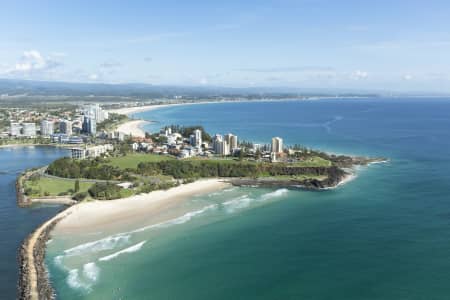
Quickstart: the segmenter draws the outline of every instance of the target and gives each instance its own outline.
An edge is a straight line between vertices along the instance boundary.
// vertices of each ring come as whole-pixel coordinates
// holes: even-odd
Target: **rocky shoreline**
[[[348,178],[354,175],[350,173],[344,173],[333,177],[329,177],[323,180],[313,179],[300,180],[294,179],[288,179],[264,178],[237,178],[228,180],[232,185],[237,186],[251,186],[271,188],[291,188],[295,189],[316,190],[323,190],[337,187],[339,185],[347,180]]]
[[[17,288],[17,299],[26,300],[46,300],[55,299],[56,294],[50,282],[48,271],[45,265],[45,260],[46,244],[50,237],[51,232],[58,222],[64,218],[67,214],[67,207],[66,207],[54,217],[42,224],[24,240],[18,252],[19,276]]]

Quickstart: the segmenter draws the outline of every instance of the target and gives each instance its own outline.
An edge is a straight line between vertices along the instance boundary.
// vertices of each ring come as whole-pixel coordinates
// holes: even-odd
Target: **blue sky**
[[[0,2],[0,77],[45,80],[118,83],[131,82],[158,84],[233,86],[237,87],[260,86],[282,86],[304,88],[338,88],[450,92],[450,1],[385,0],[369,1],[344,0],[214,1],[26,1],[17,0]]]

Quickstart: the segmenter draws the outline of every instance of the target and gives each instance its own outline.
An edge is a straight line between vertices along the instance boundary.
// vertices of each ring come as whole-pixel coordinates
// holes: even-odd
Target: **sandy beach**
[[[220,179],[206,179],[183,185],[166,190],[156,191],[146,194],[137,195],[127,198],[108,201],[94,201],[81,203],[69,208],[65,218],[58,223],[53,231],[54,234],[82,234],[94,229],[116,229],[127,228],[131,224],[145,222],[157,223],[176,216],[177,207],[184,201],[195,195],[205,194],[226,188],[229,184]]]
[[[118,126],[117,131],[121,132],[127,135],[131,135],[134,137],[145,137],[145,132],[142,128],[143,125],[150,123],[150,122],[142,120],[132,120],[127,122],[126,122]]]
[[[124,107],[124,108],[108,110],[109,113],[114,113],[119,114],[128,115],[140,112],[153,110],[171,106],[185,105],[192,104],[190,103],[182,103],[178,104],[169,104],[149,105],[142,106],[128,107]]]

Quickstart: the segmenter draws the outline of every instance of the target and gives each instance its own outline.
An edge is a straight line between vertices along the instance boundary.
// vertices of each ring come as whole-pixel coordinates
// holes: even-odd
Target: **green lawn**
[[[56,196],[61,193],[67,192],[72,189],[73,190],[75,185],[75,181],[64,180],[51,178],[42,177],[35,181],[31,181],[29,180],[24,183],[25,189],[30,188],[33,190],[31,197]],[[80,182],[80,192],[85,192],[93,185],[91,183]]]
[[[108,159],[109,160],[108,164],[114,166],[118,167],[122,169],[131,168],[135,169],[140,162],[155,162],[174,159],[173,157],[166,155],[148,154],[136,153],[131,154],[127,154],[126,156],[117,157],[113,157]]]
[[[313,156],[315,157],[307,158],[303,161],[297,162],[292,165],[303,167],[328,167],[332,166],[332,162],[330,161],[317,156]]]

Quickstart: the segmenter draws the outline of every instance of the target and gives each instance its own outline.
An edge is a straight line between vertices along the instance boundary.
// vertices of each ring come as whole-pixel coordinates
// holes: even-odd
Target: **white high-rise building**
[[[194,146],[199,147],[201,147],[202,141],[202,131],[198,129],[194,130],[194,144],[195,142]]]
[[[41,121],[40,131],[42,136],[49,136],[53,134],[54,132],[54,125],[53,121],[47,120],[45,120],[45,119]]]
[[[223,139],[222,135],[217,134],[214,136],[213,143],[213,147],[214,151],[216,154],[226,156],[230,154],[230,150],[229,145],[226,140]]]
[[[11,136],[19,136],[21,135],[21,131],[22,127],[20,123],[16,122],[10,122],[10,132],[9,132]]]
[[[102,122],[109,117],[108,112],[104,111],[100,106],[99,104],[91,104],[84,107],[84,115],[89,117],[93,119],[98,123]]]
[[[271,152],[278,153],[282,153],[283,151],[283,142],[282,138],[278,137],[273,137],[272,139],[272,143]]]
[[[72,122],[67,120],[63,120],[59,123],[59,127],[60,133],[61,133],[69,135],[72,135]]]
[[[230,133],[224,136],[226,137],[224,138],[227,143],[229,147],[229,152],[231,153],[236,149],[238,148],[238,140],[237,136]]]
[[[36,124],[34,123],[24,123],[22,124],[23,132],[23,136],[30,137],[35,137],[36,135]]]

